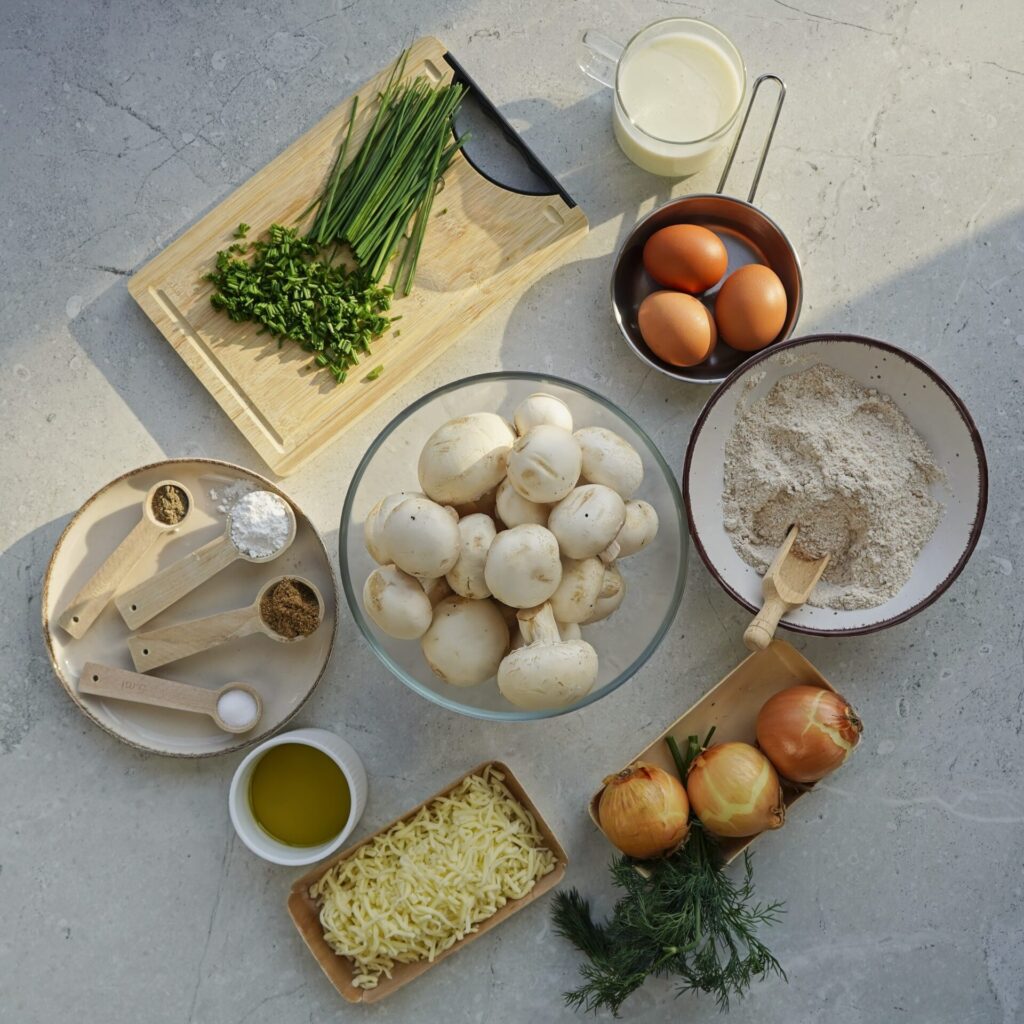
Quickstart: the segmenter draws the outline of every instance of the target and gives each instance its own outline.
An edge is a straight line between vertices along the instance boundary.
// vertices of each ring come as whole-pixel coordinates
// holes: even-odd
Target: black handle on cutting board
[[[561,185],[557,179],[542,162],[454,56],[446,51],[444,58],[453,70],[453,81],[463,85],[489,121],[509,145],[514,148],[533,174],[545,184],[546,190],[538,191],[513,186],[496,178],[476,162],[467,147],[463,147],[463,154],[477,172],[496,185],[504,189],[526,195],[559,195],[570,208],[574,208],[577,204]]]

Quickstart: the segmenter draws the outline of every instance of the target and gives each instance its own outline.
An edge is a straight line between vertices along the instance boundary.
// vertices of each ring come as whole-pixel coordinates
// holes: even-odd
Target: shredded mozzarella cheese
[[[501,773],[489,766],[482,775],[468,776],[458,787],[372,840],[328,871],[309,891],[318,902],[325,939],[334,951],[355,961],[354,986],[366,989],[375,988],[382,976],[390,977],[395,964],[434,959],[508,902],[528,895],[538,880],[555,868],[554,855],[545,846],[534,817],[509,793]]]

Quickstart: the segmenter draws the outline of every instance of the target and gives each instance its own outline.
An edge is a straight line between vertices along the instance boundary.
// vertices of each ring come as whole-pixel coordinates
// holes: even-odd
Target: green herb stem
[[[403,82],[408,51],[400,56],[378,98],[373,121],[352,160],[345,165],[355,117],[355,106],[351,115],[349,129],[317,207],[317,213],[308,237],[322,245],[332,241],[347,246],[373,282],[379,281],[399,248],[403,249],[395,267],[393,283],[405,293],[411,292],[419,253],[424,240],[429,213],[438,183],[467,137],[452,140],[452,123],[464,91],[461,85],[432,86],[421,76]]]

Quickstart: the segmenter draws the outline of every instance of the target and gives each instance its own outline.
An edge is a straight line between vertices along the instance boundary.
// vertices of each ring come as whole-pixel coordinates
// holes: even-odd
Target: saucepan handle
[[[756,169],[747,198],[747,203],[753,203],[767,157],[780,116],[786,93],[786,84],[777,74],[762,74],[755,81],[748,104],[738,131],[729,152],[716,192],[721,195],[725,187],[735,156],[761,85],[768,79],[778,84],[778,94],[773,117],[766,137],[761,150]]]

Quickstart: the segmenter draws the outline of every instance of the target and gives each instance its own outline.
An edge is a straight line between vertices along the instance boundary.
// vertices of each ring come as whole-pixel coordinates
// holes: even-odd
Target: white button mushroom
[[[544,527],[534,524],[524,524],[498,533],[489,549],[484,572],[487,587],[498,601],[515,608],[531,608],[547,601],[557,588],[561,578],[561,567],[558,544],[551,532]]]
[[[461,540],[458,560],[446,576],[449,586],[458,594],[464,597],[478,599],[489,597],[490,593],[484,578],[484,568],[488,550],[496,535],[495,523],[487,515],[476,513],[460,519],[458,525]]]
[[[597,484],[586,484],[575,489],[553,508],[549,516],[548,527],[555,536],[563,556],[575,559],[589,558],[604,553],[614,541],[625,521],[625,506],[621,497],[609,487]]]
[[[494,518],[497,490],[496,487],[489,490],[473,501],[454,506],[456,512],[460,519],[473,514],[481,513]]]
[[[520,615],[520,627],[527,644],[511,652],[502,660],[498,669],[498,687],[503,696],[518,707],[533,710],[561,707],[580,699],[592,689],[598,673],[598,658],[593,646],[581,639],[565,640],[561,637],[551,606],[546,603],[542,608]]]
[[[395,564],[405,572],[423,579],[434,579],[447,574],[455,564],[459,556],[460,536],[454,510],[447,509],[426,498],[405,498],[388,515],[381,532],[381,545]]]
[[[582,464],[582,454],[571,433],[557,426],[542,424],[532,428],[515,443],[507,462],[508,479],[521,496],[534,503],[554,503],[567,495],[578,482]]]
[[[492,598],[493,602],[502,615],[505,621],[511,635],[518,633],[519,626],[518,615],[519,609],[504,604]]]
[[[491,600],[474,600],[454,595],[440,602],[434,611],[433,621],[421,640],[423,653],[432,671],[445,682],[457,686],[472,686],[493,677],[508,649],[509,641],[509,630],[501,613]]]
[[[612,431],[599,427],[588,427],[576,431],[573,435],[582,451],[582,476],[587,482],[606,485],[616,491],[624,500],[630,497],[640,485],[644,475],[643,464],[640,456],[630,444]]]
[[[605,619],[618,609],[623,602],[626,592],[626,583],[617,567],[614,563],[607,566],[607,572],[610,579],[606,577],[605,586],[611,593],[598,599],[593,614],[581,624],[588,625]]]
[[[421,637],[431,625],[433,614],[432,604],[419,581],[392,565],[376,568],[366,580],[363,590],[363,607],[374,623],[388,635],[400,639],[415,639]]]
[[[626,557],[638,552],[647,546],[657,534],[659,523],[657,512],[647,501],[633,499],[625,503],[625,520],[622,528],[616,538],[619,548],[617,558]]]
[[[612,596],[620,588],[620,581],[617,576],[607,572],[605,565],[599,558],[592,557],[579,560],[563,559],[561,583],[549,600],[558,623],[577,624],[585,621],[595,612],[599,598]]]
[[[427,497],[420,492],[412,491],[400,491],[386,496],[376,503],[367,515],[364,524],[364,539],[366,547],[372,558],[380,564],[386,564],[390,562],[390,558],[382,545],[381,535],[384,523],[391,511],[404,500],[409,497]]]
[[[514,433],[505,421],[493,413],[475,413],[448,421],[436,430],[427,441],[419,457],[418,470],[420,485],[429,497],[443,505],[462,505],[475,501],[498,484],[505,475],[506,458],[515,439]]]
[[[419,581],[432,607],[436,607],[438,603],[453,592],[445,577],[430,579],[423,579]]]
[[[573,429],[573,417],[568,407],[561,399],[543,392],[530,395],[517,406],[513,417],[516,430],[521,437],[536,425],[546,424],[557,426],[571,433]]]
[[[495,510],[498,517],[507,528],[530,523],[546,525],[550,509],[550,505],[537,503],[528,500],[518,493],[507,478],[497,488]]]

